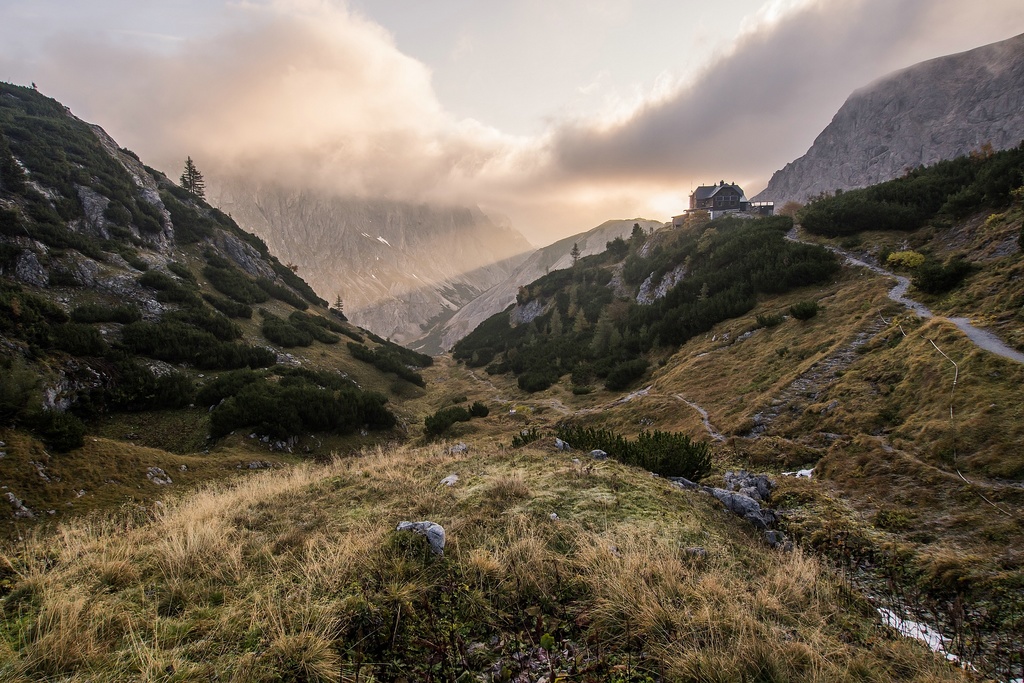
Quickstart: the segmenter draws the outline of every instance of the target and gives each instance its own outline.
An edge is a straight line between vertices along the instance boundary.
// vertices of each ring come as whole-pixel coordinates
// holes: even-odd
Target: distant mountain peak
[[[852,93],[830,123],[815,140],[807,153],[774,173],[766,189],[754,197],[753,201],[801,202],[825,192],[863,187],[898,177],[910,169],[967,154],[987,144],[996,150],[1012,148],[1024,140],[1024,34],[1012,38],[957,54],[932,59],[892,73]]]

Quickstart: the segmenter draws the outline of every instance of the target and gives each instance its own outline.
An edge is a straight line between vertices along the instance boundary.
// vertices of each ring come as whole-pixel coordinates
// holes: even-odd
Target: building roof
[[[735,190],[741,197],[741,201],[745,201],[744,192],[738,185],[732,184],[726,184],[723,180],[720,184],[708,186],[700,186],[693,192],[692,196],[697,200],[702,200],[710,198],[714,196],[719,192],[725,189]]]

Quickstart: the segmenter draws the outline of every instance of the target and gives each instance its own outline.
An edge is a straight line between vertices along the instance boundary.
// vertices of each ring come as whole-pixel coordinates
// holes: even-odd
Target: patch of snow
[[[905,637],[912,638],[922,641],[933,651],[944,655],[950,661],[959,663],[959,658],[946,650],[948,642],[940,633],[925,624],[901,618],[894,612],[885,608],[876,609],[882,617],[884,623],[898,632]]]
[[[811,480],[814,467],[809,469],[802,469],[797,471],[787,472],[782,473],[783,476],[794,476],[798,478],[805,477]]]
[[[376,239],[380,242],[390,247],[392,246],[386,239],[379,235]]]

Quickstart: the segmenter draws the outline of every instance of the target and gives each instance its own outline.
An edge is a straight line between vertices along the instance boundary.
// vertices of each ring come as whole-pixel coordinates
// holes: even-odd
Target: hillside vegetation
[[[815,681],[968,680],[974,673],[1006,681],[1023,675],[1024,504],[1021,406],[1024,366],[980,349],[945,318],[921,319],[889,298],[890,278],[841,262],[844,248],[916,279],[910,293],[938,311],[977,317],[1013,344],[1022,344],[1021,183],[987,195],[994,168],[1012,171],[1015,157],[986,154],[916,174],[860,198],[824,197],[804,208],[802,229],[787,218],[705,220],[631,236],[523,287],[515,306],[485,322],[446,357],[431,359],[353,326],[228,216],[182,189],[36,91],[0,85],[0,478],[9,510],[0,560],[0,677],[12,680],[493,681]],[[833,237],[808,232],[816,213],[875,211],[879,201],[918,217],[897,231],[840,227]],[[945,650],[971,663],[964,670],[880,623],[879,606],[942,631]],[[731,484],[740,468],[766,473],[757,517],[742,520],[719,501],[752,498]],[[426,538],[395,530],[400,521],[440,523],[446,531],[443,556],[432,553]],[[965,187],[977,189],[954,213],[947,206]],[[949,278],[948,287],[930,288],[922,272]]]
[[[780,217],[752,220],[725,218],[662,234],[648,242],[642,231],[635,231],[629,242],[619,239],[610,243],[606,252],[579,260],[572,268],[552,272],[521,290],[516,305],[527,314],[516,316],[523,324],[513,324],[509,310],[495,315],[453,347],[453,357],[475,367],[486,365],[488,374],[516,373],[520,387],[531,392],[545,389],[570,372],[575,386],[585,392],[597,378],[610,390],[623,390],[647,371],[649,354],[670,351],[720,322],[752,310],[759,294],[773,294],[828,280],[839,268],[834,256],[822,249],[785,240],[784,235],[793,226],[790,219]],[[643,285],[650,289],[671,275],[680,282],[654,301],[637,302],[637,290]]]
[[[393,439],[400,420],[390,400],[420,392],[423,379],[411,368],[428,366],[432,360],[353,327],[256,237],[240,229],[232,218],[143,164],[101,131],[73,117],[62,105],[29,88],[0,84],[0,389],[0,438],[6,443],[0,471],[23,516],[60,515],[113,500],[110,494],[142,487],[144,498],[158,493],[144,465],[115,479],[109,476],[119,465],[88,462],[86,444],[110,437],[183,455],[231,449],[236,429],[268,444],[262,448],[324,455],[345,442],[355,448],[373,438],[369,430]],[[236,460],[219,468],[206,468],[206,478],[235,471]],[[55,485],[63,475],[72,479],[74,497]],[[344,336],[359,348],[339,343]]]

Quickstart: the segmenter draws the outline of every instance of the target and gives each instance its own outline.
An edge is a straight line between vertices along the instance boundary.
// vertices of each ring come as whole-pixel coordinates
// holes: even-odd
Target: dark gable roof
[[[694,191],[693,195],[696,200],[702,200],[710,198],[717,194],[720,190],[730,189],[734,190],[742,197],[744,193],[740,187],[734,184],[726,184],[724,185],[700,186]]]

